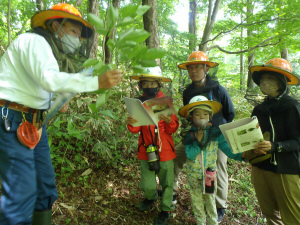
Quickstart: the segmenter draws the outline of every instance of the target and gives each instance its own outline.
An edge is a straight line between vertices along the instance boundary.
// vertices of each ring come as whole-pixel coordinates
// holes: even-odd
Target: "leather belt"
[[[19,104],[13,102],[9,102],[8,106],[7,107],[7,108],[22,112],[27,113],[33,113],[37,112],[37,109],[33,109],[29,107]],[[0,106],[5,107],[5,106],[8,101],[0,99]]]

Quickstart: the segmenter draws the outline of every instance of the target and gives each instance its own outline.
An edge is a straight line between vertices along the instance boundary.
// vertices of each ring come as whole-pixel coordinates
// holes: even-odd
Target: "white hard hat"
[[[131,76],[131,78],[137,80],[141,80],[149,78],[153,78],[163,82],[171,82],[171,79],[163,77],[162,72],[159,66],[154,66],[156,67],[146,67],[143,72],[142,72],[140,76]]]

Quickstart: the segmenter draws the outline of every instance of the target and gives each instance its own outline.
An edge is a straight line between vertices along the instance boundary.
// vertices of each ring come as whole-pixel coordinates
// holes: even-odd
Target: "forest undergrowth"
[[[59,196],[53,207],[53,225],[77,225],[96,225],[101,224],[108,225],[131,224],[152,224],[154,218],[159,214],[159,198],[152,210],[145,213],[137,212],[136,207],[143,197],[138,185],[140,178],[139,163],[136,159],[136,152],[138,135],[131,134],[127,129],[125,120],[127,115],[126,108],[122,102],[124,91],[110,93],[109,100],[96,115],[88,106],[96,101],[89,95],[83,94],[74,98],[71,102],[71,107],[67,114],[60,114],[48,126],[49,141],[51,148],[51,155],[56,174],[56,181]],[[259,208],[253,187],[251,183],[250,174],[251,169],[249,163],[228,160],[229,189],[228,198],[228,208],[221,225],[230,224],[267,224]],[[192,225],[196,223],[192,212],[190,195],[186,182],[186,174],[184,169],[179,178],[178,201],[168,224]],[[252,106],[245,99],[242,92],[231,90],[231,94],[236,110],[236,119],[251,115]],[[180,140],[179,131],[174,135],[174,139],[177,144]],[[181,97],[174,97],[175,106]]]
[[[87,135],[93,135],[94,139],[87,137],[86,144],[96,139],[99,134],[99,140],[98,148],[94,146],[91,152],[89,144],[78,153],[76,148],[64,152],[64,160],[56,165],[57,182],[59,197],[54,206],[53,216],[55,224],[122,224],[152,224],[154,219],[159,213],[159,198],[151,212],[142,213],[137,211],[136,207],[143,197],[138,187],[140,176],[139,164],[136,158],[137,136],[128,132],[125,121],[126,115],[126,109],[122,103],[113,110],[109,116],[106,112],[100,124],[90,116],[82,125],[79,118],[73,117],[72,123],[86,132],[85,126],[89,126],[95,130],[87,133],[81,132],[82,140]],[[244,162],[238,162],[228,159],[229,186],[228,201],[228,208],[222,224],[267,224],[259,208],[250,177],[251,166]],[[180,176],[179,181],[178,201],[168,224],[196,224],[191,208],[191,201],[189,192],[186,182],[186,174],[184,169]],[[233,90],[229,90],[236,108],[236,119],[250,116],[253,107],[245,100],[243,92]],[[110,96],[110,105],[118,105],[121,96],[115,93]],[[180,139],[178,131],[174,138],[177,143]],[[107,118],[111,116],[115,118],[112,123]],[[76,100],[72,104],[79,104]],[[70,139],[72,143],[77,141]],[[174,100],[176,106],[176,96]]]

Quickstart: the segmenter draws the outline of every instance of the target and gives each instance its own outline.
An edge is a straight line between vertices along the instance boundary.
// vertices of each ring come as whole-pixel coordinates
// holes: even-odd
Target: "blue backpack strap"
[[[210,89],[208,95],[208,100],[214,100],[213,97],[213,89]]]

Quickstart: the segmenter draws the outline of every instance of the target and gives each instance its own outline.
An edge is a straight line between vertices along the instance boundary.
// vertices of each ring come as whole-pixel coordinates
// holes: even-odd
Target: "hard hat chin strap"
[[[206,79],[207,72],[206,74],[205,72],[205,76],[199,81],[198,81],[194,83],[198,86],[201,86],[205,83]]]

